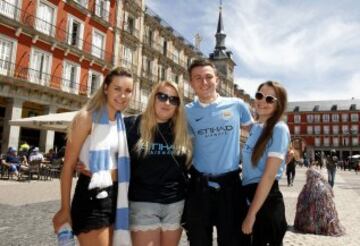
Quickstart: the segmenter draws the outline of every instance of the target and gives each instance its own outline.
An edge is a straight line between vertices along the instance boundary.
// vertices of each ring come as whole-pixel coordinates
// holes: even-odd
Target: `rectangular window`
[[[321,131],[320,128],[320,127],[318,124],[317,127],[316,125],[314,129],[315,133],[315,134],[319,135]]]
[[[294,115],[294,123],[301,123],[301,115]]]
[[[351,116],[351,121],[354,122],[358,122],[359,121],[359,117],[358,113],[352,113]]]
[[[332,130],[333,134],[338,134],[339,132],[339,126],[337,125],[333,125],[332,127],[333,129]]]
[[[313,126],[307,126],[307,132],[309,135],[313,134]]]
[[[163,42],[163,55],[166,56],[167,54],[167,42],[165,39]]]
[[[307,122],[309,123],[313,122],[314,118],[315,117],[311,114],[307,115]]]
[[[324,140],[324,146],[329,146],[330,144],[330,142],[329,137],[325,137]]]
[[[349,146],[350,142],[350,139],[347,137],[343,137],[343,146]]]
[[[29,80],[32,82],[40,84],[48,87],[51,77],[50,73],[51,69],[51,55],[48,53],[37,49],[33,49],[32,51],[31,60],[31,69],[29,73]]]
[[[105,35],[98,31],[94,30],[93,29],[92,47],[92,55],[93,55],[98,58],[103,59],[104,57],[104,51]]]
[[[91,95],[100,87],[103,77],[101,73],[96,72],[92,70],[89,70],[89,74],[88,89],[88,94]]]
[[[320,121],[320,116],[321,115],[318,114],[314,115],[314,121],[317,123],[321,122]]]
[[[323,128],[323,133],[325,134],[329,134],[330,130],[330,127],[328,125],[324,125]]]
[[[35,25],[36,30],[37,30],[47,35],[54,36],[55,34],[55,24],[54,26],[55,20],[55,8],[44,2],[40,1],[37,9]]]
[[[68,28],[68,44],[71,45],[72,45],[80,49],[82,48],[83,38],[83,27],[84,29],[82,22],[75,18],[71,16],[69,17]]]
[[[85,8],[87,8],[87,0],[73,0],[76,2],[80,5]]]
[[[339,138],[338,137],[334,137],[333,140],[333,146],[337,147],[338,145],[339,147]]]
[[[330,121],[330,117],[329,114],[323,114],[322,116],[323,122],[329,122]]]
[[[130,48],[126,47],[124,47],[124,63],[126,64],[124,64],[126,68],[131,69],[132,69],[133,63],[133,52]]]
[[[96,0],[95,3],[95,16],[96,14],[99,18],[100,17],[106,21],[110,20],[109,19],[110,1],[108,0]]]
[[[351,128],[351,133],[354,134],[358,134],[358,129],[359,131],[358,127],[359,129],[358,125],[352,125]]]
[[[295,126],[294,131],[295,134],[298,135],[300,134],[300,126]]]
[[[65,61],[64,63],[63,78],[62,88],[64,91],[77,94],[80,82],[80,66],[77,64]]]
[[[3,75],[10,75],[11,66],[13,53],[14,46],[14,42],[4,38],[3,39],[0,35],[0,74]]]
[[[342,121],[344,122],[348,122],[349,115],[347,113],[343,113],[341,116]]]
[[[360,143],[359,142],[357,137],[353,137],[352,140],[352,146],[356,146]]]
[[[316,137],[315,140],[315,146],[320,146],[321,145],[321,141],[320,137]]]
[[[339,122],[339,114],[332,114],[332,122]]]
[[[17,0],[0,0],[0,14],[5,15],[5,16],[10,18],[15,19],[16,16]]]
[[[349,133],[349,129],[348,125],[342,125],[342,133],[347,134]]]

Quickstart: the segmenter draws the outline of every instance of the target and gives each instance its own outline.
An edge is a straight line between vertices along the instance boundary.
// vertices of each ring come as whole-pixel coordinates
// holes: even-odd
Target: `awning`
[[[75,115],[78,111],[74,111],[72,112],[58,113],[38,116],[19,119],[9,121],[9,124],[15,126],[38,129],[43,130],[52,130],[62,132],[66,132],[68,126],[73,119]]]

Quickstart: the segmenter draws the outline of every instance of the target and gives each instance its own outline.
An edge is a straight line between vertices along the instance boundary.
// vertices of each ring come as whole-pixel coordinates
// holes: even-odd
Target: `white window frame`
[[[294,134],[299,135],[301,130],[300,126],[294,126]]]
[[[359,121],[359,117],[358,113],[351,113],[351,122],[358,122]]]
[[[110,11],[110,0],[96,0],[95,3],[95,9],[94,14],[99,17],[106,21],[110,20],[109,19]]]
[[[52,53],[50,53],[41,49],[33,47],[31,50],[30,69],[31,67],[30,73],[32,74],[29,74],[30,76],[29,80],[34,83],[36,83],[45,86],[49,86],[49,83],[51,79],[52,59]],[[37,76],[37,73],[38,71],[34,64],[35,60],[35,52],[43,53],[45,55],[49,57],[48,63],[48,67],[43,71],[42,72],[46,74],[46,76],[42,78],[34,77],[33,75]]]
[[[339,134],[339,126],[337,125],[333,125],[332,128],[332,133],[335,134]]]
[[[124,59],[124,66],[129,69],[132,69],[134,65],[134,52],[130,47],[124,46],[123,45],[124,54],[123,52],[124,56],[123,55]]]
[[[313,133],[313,126],[307,126],[307,134],[312,135]]]
[[[332,142],[334,147],[335,145],[335,147],[339,146],[339,137],[333,137]]]
[[[322,117],[322,121],[325,122],[330,122],[330,115],[328,114],[323,114]]]
[[[91,54],[94,56],[100,59],[104,59],[105,57],[105,50],[106,38],[106,34],[95,28],[94,27],[92,33]],[[94,41],[95,34],[102,36],[102,47],[100,47],[94,46],[93,39]],[[101,53],[99,54],[95,53],[97,52],[97,48],[98,50],[99,48]]]
[[[317,135],[321,134],[321,126],[320,125],[316,125],[315,127],[314,125],[314,133]]]
[[[294,123],[301,123],[301,115],[299,114],[295,114],[294,117]]]
[[[359,130],[359,126],[357,125],[351,125],[351,133],[354,134],[358,134]]]
[[[342,125],[341,129],[342,127],[342,133],[345,134],[349,134],[349,129],[348,125]]]
[[[349,114],[347,113],[343,113],[342,115],[341,113],[341,118],[342,122],[348,122],[349,118]]]
[[[75,21],[80,24],[80,33],[78,39],[78,44],[72,46],[78,47],[76,48],[81,49],[82,49],[84,41],[83,39],[84,33],[84,22],[78,18],[75,17],[71,15],[68,15],[68,28],[67,26],[68,33],[67,42],[69,45],[73,45],[71,44],[72,32],[74,31],[69,29],[71,28],[72,30],[73,22]]]
[[[315,137],[314,142],[316,147],[317,146],[321,146],[321,138],[319,137]]]
[[[320,114],[315,114],[314,117],[314,122],[319,123],[321,119],[321,118]]]
[[[72,88],[70,85],[64,86],[64,82],[62,82],[61,87],[62,90],[66,92],[77,94],[78,94],[80,83],[81,68],[80,64],[68,60],[64,60],[63,67],[63,75],[62,79],[70,81],[69,80],[66,76],[67,73],[66,73],[65,69],[67,64],[69,64],[76,67],[76,75],[75,88]]]
[[[335,113],[337,114],[333,114],[331,115],[332,121],[333,122],[339,122],[340,116],[339,118],[339,114]]]
[[[328,137],[324,137],[323,140],[323,145],[326,146],[330,146],[330,138]]]
[[[47,1],[42,0],[38,0],[37,3],[36,13],[36,17],[35,26],[36,30],[47,35],[54,37],[56,32],[55,28],[56,28],[57,7],[57,6]],[[51,22],[49,22],[50,26],[50,30],[44,30],[43,26],[46,24],[42,22],[38,19],[42,19],[39,16],[39,8],[40,4],[46,5],[46,6],[51,8],[53,11]],[[48,20],[44,20],[43,19],[44,22]]]
[[[328,134],[330,133],[330,129],[329,125],[323,125],[323,134],[329,135]]]
[[[352,146],[356,146],[360,144],[359,143],[358,137],[353,137],[352,140]]]
[[[15,64],[16,59],[17,47],[17,40],[15,39],[9,38],[8,36],[0,34],[0,39],[5,42],[11,43],[11,50],[9,56],[9,60],[0,60],[0,74],[3,75],[8,76],[12,76],[14,73],[15,65],[11,65],[14,64]],[[3,54],[0,54],[0,59],[2,59]],[[1,53],[3,51],[1,50],[0,50]]]
[[[314,116],[312,114],[308,114],[306,118],[307,118],[307,122],[310,123],[312,123],[314,120]]]
[[[73,0],[80,5],[85,8],[87,8],[88,2],[88,0]]]
[[[3,15],[9,18],[18,20],[18,13],[21,11],[17,11],[17,6],[21,6],[21,0],[17,1],[18,0],[12,0],[15,2],[13,3],[9,3],[9,0],[2,0],[0,4],[0,15]]]
[[[100,87],[103,81],[103,74],[99,72],[95,71],[91,69],[90,69],[88,73],[88,81],[87,85],[88,90],[87,94],[90,96]],[[93,93],[92,90],[92,75],[100,76],[99,77],[99,81],[96,88],[95,87]]]

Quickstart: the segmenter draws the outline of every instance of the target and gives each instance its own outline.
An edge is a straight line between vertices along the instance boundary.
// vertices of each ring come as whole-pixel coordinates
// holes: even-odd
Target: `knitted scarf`
[[[118,182],[118,190],[116,216],[114,228],[113,241],[113,245],[126,246],[132,245],[129,230],[129,219],[128,196],[128,189],[130,174],[130,161],[126,136],[125,126],[122,114],[120,112],[116,112],[117,131],[117,136],[113,136],[109,135],[110,127],[107,109],[105,106],[103,109],[93,113],[93,118],[92,131],[90,136],[89,167],[92,173],[89,189],[97,188],[101,189],[107,187],[112,186],[112,182],[111,173],[109,165],[111,156],[110,155],[110,138],[117,137],[118,139],[119,146],[117,162]]]

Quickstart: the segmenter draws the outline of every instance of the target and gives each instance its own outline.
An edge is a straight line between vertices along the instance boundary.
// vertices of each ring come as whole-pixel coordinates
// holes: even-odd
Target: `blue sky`
[[[287,89],[290,101],[319,100],[326,100],[360,98],[360,0],[355,0],[243,0],[223,0],[223,16],[225,33],[227,34],[226,47],[234,53],[234,60],[237,65],[235,69],[235,82],[252,95],[260,83],[267,80],[276,80],[282,83]],[[215,45],[215,35],[217,24],[219,0],[145,0],[146,4],[187,39],[192,42],[196,33],[202,35],[201,51],[207,55],[212,52]]]

